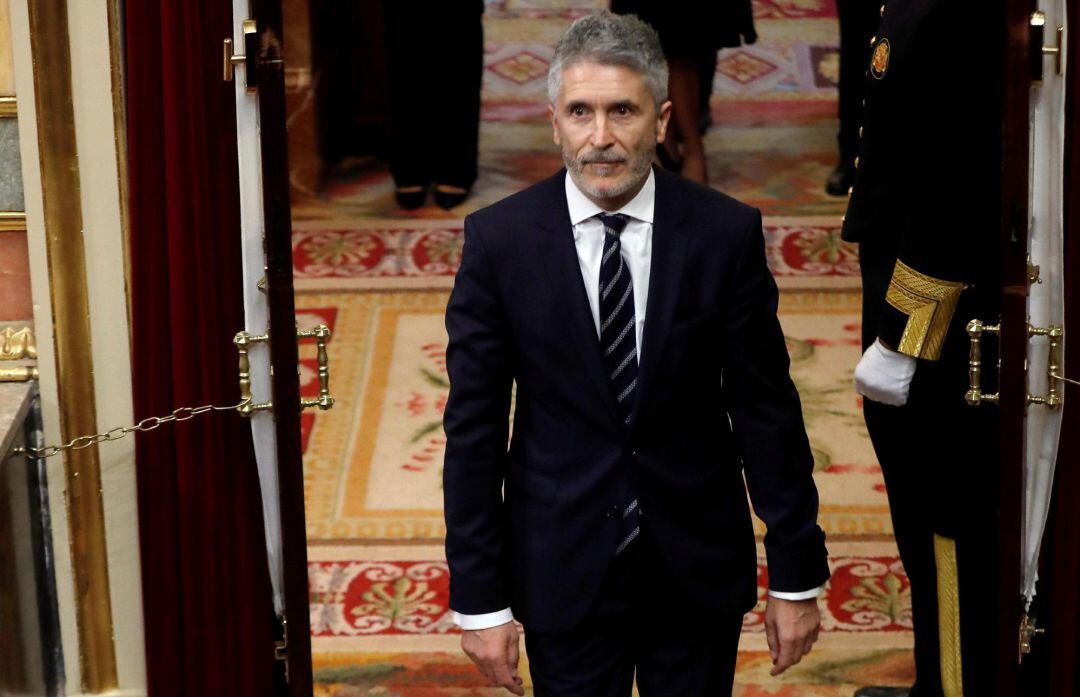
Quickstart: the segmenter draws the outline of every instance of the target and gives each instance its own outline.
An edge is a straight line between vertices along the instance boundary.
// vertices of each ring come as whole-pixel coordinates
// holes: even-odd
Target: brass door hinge
[[[1022,618],[1019,630],[1019,652],[1018,663],[1021,662],[1024,656],[1030,654],[1032,650],[1032,641],[1035,636],[1045,634],[1046,630],[1036,626],[1035,619],[1030,617],[1025,613]]]
[[[1064,28],[1060,26],[1056,27],[1056,46],[1048,46],[1044,45],[1046,25],[1046,14],[1041,11],[1036,11],[1031,14],[1029,21],[1030,33],[1030,68],[1032,82],[1041,83],[1043,79],[1043,59],[1045,55],[1054,55],[1055,74],[1063,75],[1063,38]]]
[[[282,639],[274,642],[274,654],[275,660],[282,662],[284,666],[284,675],[286,683],[289,683],[288,643],[287,634],[287,619],[281,615],[280,620],[282,628]]]
[[[331,335],[330,329],[325,325],[319,325],[308,331],[297,330],[296,339],[314,338],[317,346],[317,357],[319,388],[319,396],[312,398],[301,398],[300,408],[318,407],[321,411],[331,409],[335,401],[329,391],[330,370],[326,345]],[[253,412],[273,409],[273,402],[257,403],[253,402],[251,387],[249,349],[252,344],[268,342],[270,336],[266,333],[254,334],[242,331],[236,334],[234,341],[239,354],[239,381],[241,397],[244,401],[238,411],[244,416],[250,416]]]
[[[244,54],[235,54],[233,50],[233,41],[230,37],[223,40],[223,79],[227,82],[232,82],[235,75],[235,66],[242,63],[245,67],[245,86],[248,92],[255,92],[257,76],[255,68],[255,60],[258,54],[257,33],[255,20],[244,20],[242,26],[244,41]]]
[[[1040,266],[1033,264],[1031,255],[1027,254],[1027,273],[1029,286],[1043,283],[1043,282],[1040,276]]]

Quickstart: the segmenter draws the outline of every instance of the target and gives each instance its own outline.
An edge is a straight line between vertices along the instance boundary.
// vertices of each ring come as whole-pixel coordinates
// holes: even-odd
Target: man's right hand
[[[519,634],[515,623],[511,621],[502,625],[480,630],[464,631],[462,638],[462,649],[484,676],[488,678],[494,686],[502,686],[515,695],[525,695],[523,681],[518,675],[519,649]]]

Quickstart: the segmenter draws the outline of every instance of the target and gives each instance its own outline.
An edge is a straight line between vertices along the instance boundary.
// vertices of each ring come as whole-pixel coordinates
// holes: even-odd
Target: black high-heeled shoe
[[[424,205],[427,195],[427,187],[423,186],[406,186],[395,188],[395,198],[399,206],[405,210],[414,210]]]
[[[437,185],[434,194],[434,198],[437,205],[444,210],[449,210],[462,204],[467,198],[469,194],[468,190],[461,187],[456,187],[449,185]]]
[[[827,194],[834,196],[846,196],[854,183],[856,171],[853,161],[841,161],[830,174],[827,180],[825,187]]]

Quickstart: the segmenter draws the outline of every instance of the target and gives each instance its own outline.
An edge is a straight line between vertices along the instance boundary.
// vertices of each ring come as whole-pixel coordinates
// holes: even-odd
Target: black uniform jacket
[[[867,72],[867,87],[857,173],[843,227],[843,239],[860,243],[864,280],[864,343],[879,339],[888,347],[921,359],[938,360],[948,337],[960,355],[967,343],[964,326],[992,304],[998,268],[995,253],[999,232],[1000,141],[999,62],[1000,29],[989,26],[993,14],[972,0],[886,0]]]

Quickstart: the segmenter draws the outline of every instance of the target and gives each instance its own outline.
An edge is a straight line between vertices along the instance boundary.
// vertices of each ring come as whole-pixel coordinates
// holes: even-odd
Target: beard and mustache
[[[561,149],[564,162],[573,180],[581,190],[593,197],[602,199],[619,197],[633,188],[648,172],[652,163],[655,147],[643,143],[628,155],[609,151],[594,151],[579,155],[569,151],[565,141]],[[585,167],[590,164],[602,164],[623,163],[627,165],[628,175],[610,186],[601,186],[590,183],[584,176]]]

